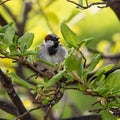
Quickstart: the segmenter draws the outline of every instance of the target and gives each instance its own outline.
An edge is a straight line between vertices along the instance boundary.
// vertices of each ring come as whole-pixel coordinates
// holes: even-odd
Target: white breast
[[[38,55],[39,58],[48,62],[55,64],[57,64],[63,61],[65,56],[66,52],[65,48],[64,48],[60,45],[59,44],[58,49],[55,55],[51,55],[53,56],[49,55],[49,54],[47,50],[47,48],[44,44],[42,45],[41,46],[40,51]]]

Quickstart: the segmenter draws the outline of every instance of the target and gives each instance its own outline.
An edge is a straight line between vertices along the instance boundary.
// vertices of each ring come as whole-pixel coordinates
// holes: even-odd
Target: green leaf
[[[63,76],[65,72],[64,70],[62,71],[61,71],[50,79],[46,84],[45,87],[48,88],[46,87],[51,87],[52,86],[60,80]]]
[[[104,80],[106,85],[107,85],[111,88],[109,89],[112,89],[113,92],[114,90],[119,88],[120,90],[120,70],[117,70],[112,73]]]
[[[13,39],[13,44],[16,46],[18,46],[18,36],[16,34]]]
[[[102,120],[117,120],[117,118],[114,118],[116,117],[112,115],[109,111],[105,110],[104,109],[101,113],[102,117]]]
[[[22,53],[22,56],[25,56],[34,55],[38,52],[34,51],[24,51],[26,52]]]
[[[0,50],[6,50],[6,49],[8,46],[4,43],[0,42]]]
[[[74,70],[79,72],[79,74],[82,74],[82,71],[77,71],[80,70],[81,66],[80,61],[79,63],[79,59],[75,58],[77,57],[73,55],[70,56],[65,59],[65,65],[66,71],[70,72],[74,71]]]
[[[15,74],[16,73],[10,72],[12,73],[9,73],[10,78],[11,76],[12,81],[19,85],[24,87],[27,88],[35,90],[37,88],[35,86],[25,81]]]
[[[67,25],[63,23],[61,26],[61,32],[65,40],[69,46],[70,47],[72,47],[77,48],[78,46],[77,45],[78,41],[78,37]]]
[[[91,41],[92,41],[94,37],[89,37],[91,38],[82,39],[84,40],[79,40],[77,45],[78,47],[79,48],[80,48],[82,44],[87,44]]]
[[[108,65],[104,67],[103,67],[99,70],[90,78],[89,79],[88,81],[91,82],[92,79],[94,78],[96,79],[92,81],[92,84],[94,82],[98,82],[99,80],[99,82],[103,80],[104,80],[105,76],[104,74],[111,69],[113,69],[111,68],[115,65],[113,64],[109,64],[111,65]]]
[[[73,32],[67,25],[63,23],[61,26],[61,32],[63,36],[69,47],[73,47],[77,49],[80,48],[81,45],[85,43],[86,44],[92,40],[93,38],[93,37],[81,40],[80,40],[76,34],[76,33]]]
[[[87,70],[89,71],[87,72],[92,72],[95,68],[96,66],[99,62],[101,58],[101,54],[99,54],[94,57],[93,58],[91,61],[91,62]]]
[[[83,61],[82,55],[80,58],[76,57],[73,53],[74,53],[74,49],[71,49],[66,57],[64,61],[65,68],[68,73],[69,71],[69,76],[70,74],[71,78],[73,73],[71,72],[75,71],[78,75],[78,77],[79,75],[82,80],[84,77],[84,71],[83,64],[82,59]]]
[[[12,22],[8,24],[1,27],[0,28],[0,32],[5,33],[5,32],[9,26],[10,27],[15,23]]]
[[[96,72],[94,76],[98,76],[100,74],[104,72],[104,73],[108,71],[113,68],[114,64],[110,64],[106,66],[101,68],[101,69],[97,71],[97,74]]]
[[[81,92],[82,92],[86,91],[86,87],[83,85],[79,83],[78,86]]]
[[[99,95],[103,96],[104,97],[108,97],[106,96],[110,95],[110,90],[109,86],[102,84],[100,84],[100,86],[98,82],[98,86],[99,85],[97,88],[93,88],[93,91],[99,93]]]
[[[66,71],[69,71],[70,72],[76,69],[77,65],[76,62],[78,62],[75,56],[73,55],[69,55],[65,60],[65,65]]]
[[[18,52],[16,46],[13,44],[12,43],[9,47],[9,48],[11,52],[14,51]]]
[[[97,76],[93,76],[90,78],[89,78],[88,82],[90,87],[91,86],[93,88],[97,88],[99,83],[100,86],[100,82],[102,82],[105,78],[104,72],[103,72]]]
[[[11,44],[13,39],[15,35],[15,30],[10,26],[6,29],[5,33],[4,38],[7,42],[7,44]]]
[[[9,55],[10,56],[24,56],[19,52],[15,51],[11,51]]]
[[[22,51],[23,52],[31,46],[33,41],[34,35],[33,33],[28,33],[24,35],[18,39],[19,45]]]
[[[116,70],[116,71],[112,73],[105,79],[98,83],[98,87],[94,89],[94,91],[99,93],[101,95],[106,97],[107,96],[115,95],[119,93],[120,93],[120,70]]]

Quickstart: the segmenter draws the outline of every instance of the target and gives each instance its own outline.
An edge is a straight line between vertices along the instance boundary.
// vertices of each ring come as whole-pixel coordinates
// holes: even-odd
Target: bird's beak
[[[57,42],[60,38],[58,38],[60,37],[56,38]]]
[[[56,38],[55,43],[59,43],[59,39],[61,38]]]

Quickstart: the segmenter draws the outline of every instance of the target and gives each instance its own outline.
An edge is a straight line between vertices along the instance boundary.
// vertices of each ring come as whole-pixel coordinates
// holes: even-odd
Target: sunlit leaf
[[[105,73],[106,72],[113,68],[114,64],[110,64],[106,66],[101,68],[101,69],[97,71],[97,73],[93,76],[97,76],[103,72]]]
[[[93,58],[91,61],[91,62],[87,70],[90,72],[95,69],[96,65],[97,65],[101,58],[101,54],[99,54],[94,57]]]
[[[63,36],[69,47],[73,47],[77,49],[80,48],[81,45],[83,44],[87,44],[89,42],[93,39],[93,37],[81,40],[82,39],[79,39],[77,35],[75,35],[77,34],[73,32],[67,25],[63,23],[61,26],[61,32]]]
[[[94,37],[89,37],[91,38],[82,39],[84,40],[79,40],[77,45],[79,46],[77,47],[81,47],[81,45],[86,44],[87,44],[91,41],[92,41]]]
[[[61,32],[65,40],[69,46],[69,47],[73,47],[77,48],[78,37],[67,25],[63,23],[61,26]]]

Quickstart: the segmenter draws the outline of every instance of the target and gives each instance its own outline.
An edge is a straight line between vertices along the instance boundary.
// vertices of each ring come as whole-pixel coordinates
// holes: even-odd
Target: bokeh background
[[[92,37],[94,37],[94,39],[87,45],[90,49],[94,50],[98,50],[103,53],[107,55],[111,55],[118,54],[120,51],[120,24],[118,19],[114,12],[109,7],[105,8],[99,8],[96,6],[94,6],[88,9],[84,10],[78,9],[74,4],[70,3],[65,0],[11,0],[0,6],[0,24],[3,25],[3,24],[13,22],[14,24],[14,28],[19,36],[23,35],[25,33],[30,32],[34,33],[35,37],[34,36],[34,41],[31,48],[29,48],[33,50],[38,47],[39,47],[43,40],[45,35],[49,33],[54,33],[61,37],[60,38],[61,44],[67,46],[64,40],[60,31],[60,27],[63,22],[64,22],[81,38],[79,39],[84,39]],[[78,116],[84,114],[91,114],[87,111],[94,109],[94,106],[91,106],[94,102],[96,98],[94,98],[86,96],[79,92],[72,90],[66,90],[66,92],[64,96],[60,102],[56,105],[54,106],[53,111],[55,117],[58,118],[67,118],[73,116]],[[21,88],[16,87],[16,90],[21,97],[22,100],[27,109],[31,109],[33,106],[32,101],[26,95],[27,93],[25,89],[21,87]],[[4,71],[9,70],[14,71],[16,64],[14,64],[8,59],[0,59],[0,66]],[[8,96],[7,95],[4,91],[0,86],[0,99],[3,99],[8,100]],[[0,110],[0,114],[1,118],[6,116],[9,120],[11,120],[14,118],[12,115],[9,115],[4,112]],[[31,113],[36,116],[39,120],[43,113],[42,110],[37,110]],[[23,71],[27,77],[27,73],[31,71],[28,70]],[[91,0],[91,2],[101,1],[99,0]],[[96,108],[100,106],[95,106],[95,109]],[[103,64],[103,61],[100,63]],[[78,2],[78,0],[74,1]],[[26,13],[25,11],[26,8]]]

